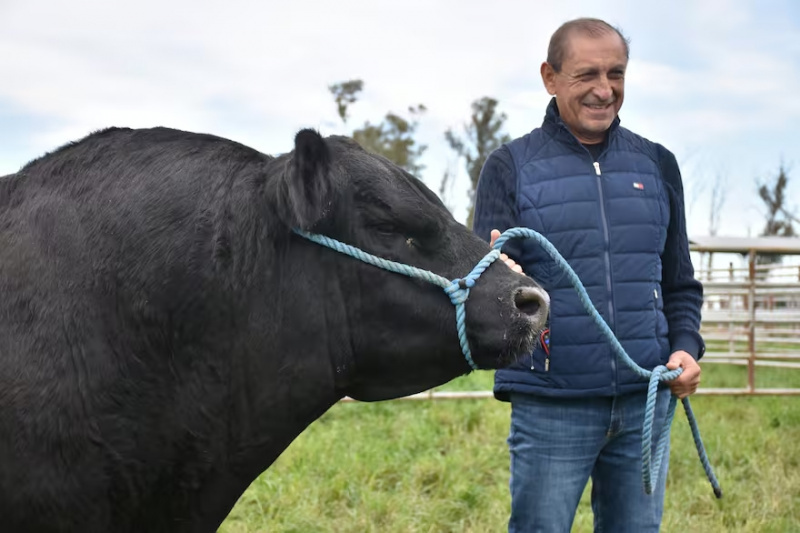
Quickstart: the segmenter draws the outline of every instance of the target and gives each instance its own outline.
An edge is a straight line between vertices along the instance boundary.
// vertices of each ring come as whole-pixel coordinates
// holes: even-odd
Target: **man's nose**
[[[610,100],[612,96],[613,92],[610,81],[606,76],[602,75],[598,77],[598,80],[594,88],[594,93],[601,101],[606,102]]]

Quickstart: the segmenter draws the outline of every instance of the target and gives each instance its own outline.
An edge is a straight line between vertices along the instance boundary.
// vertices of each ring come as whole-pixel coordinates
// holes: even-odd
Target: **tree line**
[[[463,128],[463,132],[456,132],[451,129],[444,132],[445,141],[456,154],[459,161],[463,161],[470,180],[468,195],[468,208],[467,227],[472,227],[475,191],[482,167],[491,152],[510,140],[509,134],[502,132],[507,116],[498,111],[498,100],[485,96],[473,101],[470,120]],[[426,110],[423,104],[408,106],[405,117],[390,111],[377,123],[367,122],[351,131],[350,136],[365,149],[385,157],[410,173],[418,176],[424,168],[420,160],[428,146],[417,143],[415,136],[419,123]],[[363,89],[365,83],[358,78],[333,84],[328,87],[334,99],[340,119],[347,125],[350,107],[357,102],[359,94]],[[449,171],[445,171],[439,187],[440,196],[444,196],[454,177]]]
[[[470,118],[460,133],[449,129],[443,133],[445,142],[456,154],[458,161],[462,162],[469,178],[467,227],[472,227],[475,192],[482,167],[491,152],[510,140],[510,136],[502,130],[508,117],[498,109],[499,102],[495,98],[484,96],[472,101]],[[349,135],[365,149],[385,157],[417,177],[424,168],[420,160],[427,147],[415,139],[419,121],[427,109],[422,103],[408,106],[406,116],[389,112],[377,123],[366,122],[362,125],[353,129]],[[800,221],[786,195],[789,178],[789,169],[781,163],[775,176],[764,180],[755,179],[758,196],[763,203],[765,220],[760,236],[799,236],[796,224],[800,225]],[[347,125],[350,106],[356,103],[364,85],[363,80],[353,79],[329,85],[328,89],[333,96],[340,119]],[[709,225],[709,234],[716,235],[719,225],[719,217],[725,202],[724,188],[719,176],[712,191]],[[454,178],[448,170],[441,179],[439,192],[443,199]]]

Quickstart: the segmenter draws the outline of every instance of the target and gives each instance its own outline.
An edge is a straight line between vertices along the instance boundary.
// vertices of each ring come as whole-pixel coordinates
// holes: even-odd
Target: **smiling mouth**
[[[609,108],[613,103],[614,102],[608,102],[610,103],[602,104],[594,104],[588,103],[582,104],[586,107],[593,110],[604,110]]]

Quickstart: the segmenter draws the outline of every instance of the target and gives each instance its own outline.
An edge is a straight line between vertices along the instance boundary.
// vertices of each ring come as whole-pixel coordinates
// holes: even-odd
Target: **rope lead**
[[[651,494],[653,486],[657,484],[661,463],[666,451],[671,425],[674,415],[677,399],[673,394],[670,398],[667,414],[659,441],[656,447],[656,458],[652,465],[652,435],[658,383],[662,381],[670,381],[676,378],[683,372],[682,368],[671,371],[661,364],[651,371],[647,371],[636,364],[627,354],[607,324],[593,305],[584,286],[574,271],[552,244],[540,234],[530,229],[517,227],[506,231],[494,242],[494,249],[499,250],[509,238],[533,238],[556,262],[561,269],[567,274],[583,305],[623,363],[640,377],[649,381],[646,407],[642,433],[642,473],[645,493]],[[716,497],[722,498],[722,490],[710,464],[688,398],[684,398],[682,401],[692,433],[699,458]]]
[[[450,280],[429,271],[378,257],[326,236],[295,229],[295,233],[311,241],[385,270],[424,280],[442,288],[456,308],[457,331],[461,348],[467,362],[474,371],[480,369],[473,360],[466,334],[465,306],[470,290],[483,272],[499,258],[502,245],[511,238],[532,238],[538,242],[568,276],[584,307],[623,363],[644,380],[649,381],[642,435],[642,474],[645,493],[650,494],[657,483],[661,464],[666,452],[678,397],[671,396],[666,417],[656,449],[655,460],[652,456],[653,444],[652,439],[658,382],[675,380],[683,371],[682,367],[671,371],[661,364],[650,372],[638,366],[628,355],[592,303],[581,281],[567,262],[545,237],[531,229],[518,227],[507,230],[495,241],[493,248],[466,277]],[[688,397],[682,400],[700,460],[717,498],[722,498],[722,491],[708,459]]]

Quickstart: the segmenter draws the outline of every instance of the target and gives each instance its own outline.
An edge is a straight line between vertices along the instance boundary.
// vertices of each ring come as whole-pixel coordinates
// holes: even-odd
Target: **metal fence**
[[[703,362],[742,365],[747,366],[747,382],[745,388],[700,389],[703,394],[769,394],[800,395],[800,388],[766,388],[758,386],[757,368],[763,367],[784,368],[792,372],[800,371],[800,266],[775,264],[762,266],[757,263],[758,254],[748,254],[746,265],[737,268],[732,262],[725,268],[699,270],[697,275],[704,283],[704,302],[701,332],[708,346]]]

